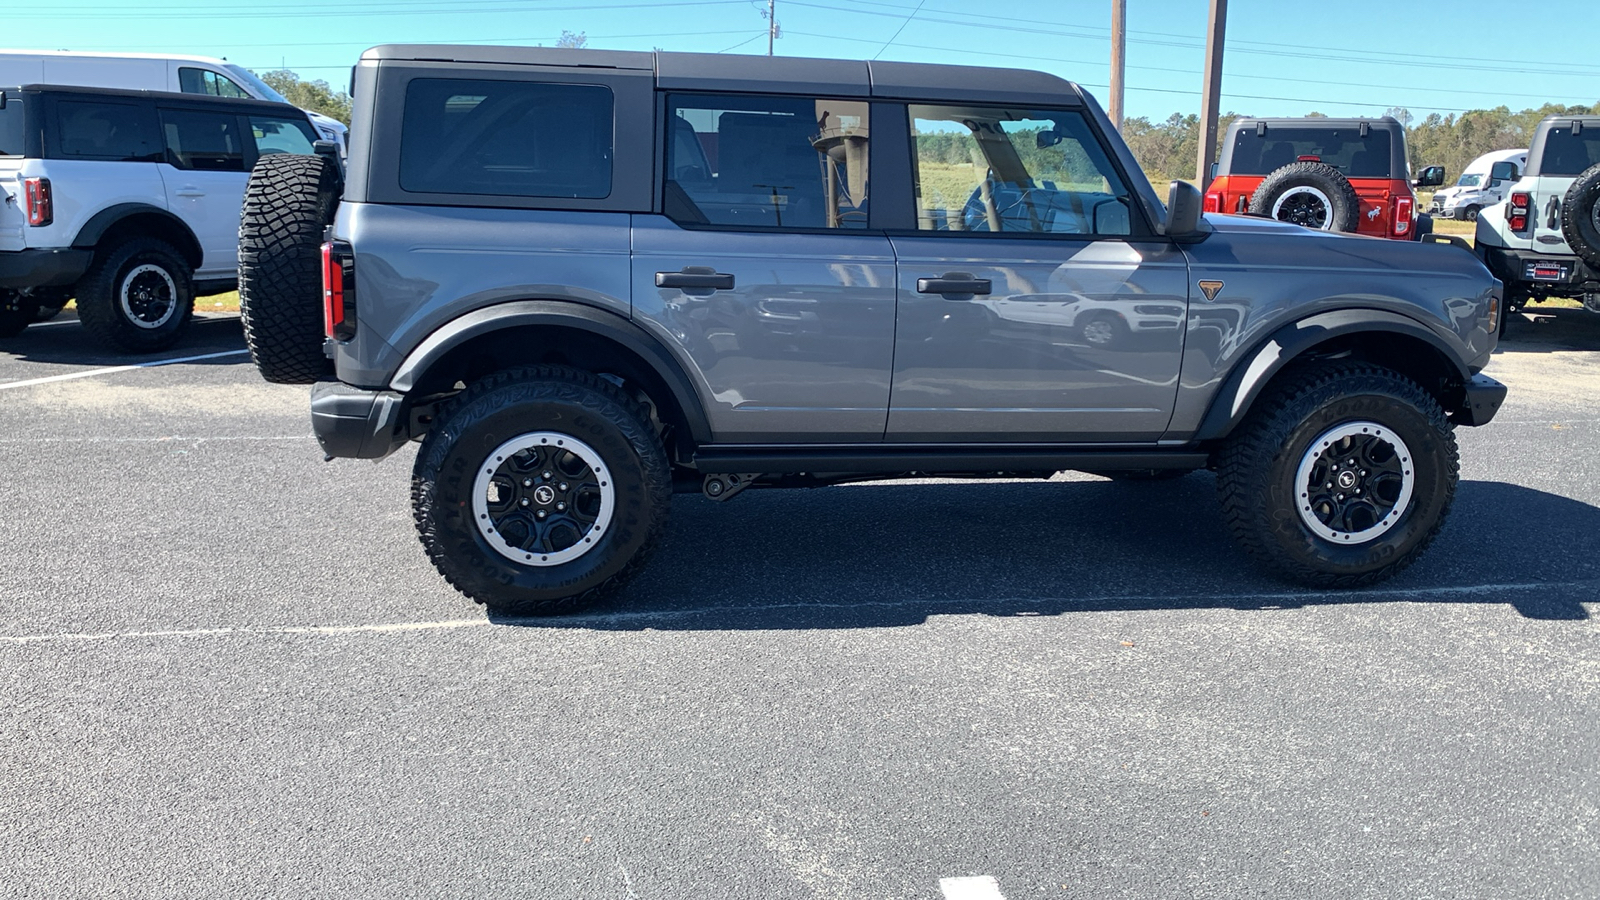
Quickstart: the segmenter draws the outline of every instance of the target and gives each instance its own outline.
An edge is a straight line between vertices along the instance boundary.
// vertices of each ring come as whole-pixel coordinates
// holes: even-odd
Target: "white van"
[[[1527,167],[1529,150],[1525,149],[1511,149],[1491,152],[1478,157],[1466,167],[1455,186],[1434,193],[1430,209],[1431,214],[1468,221],[1475,221],[1481,210],[1501,203],[1506,197],[1511,185],[1521,178]]]
[[[244,67],[220,59],[200,56],[170,56],[130,53],[101,53],[0,49],[0,86],[18,87],[28,84],[78,86],[200,94],[236,98],[252,98],[284,103],[288,101]],[[344,155],[348,128],[337,120],[310,110],[306,111],[322,139],[334,141]]]

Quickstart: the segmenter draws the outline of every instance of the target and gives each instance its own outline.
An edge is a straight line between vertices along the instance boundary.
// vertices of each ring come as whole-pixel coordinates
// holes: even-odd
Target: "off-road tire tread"
[[[1286,378],[1258,400],[1248,419],[1228,438],[1217,458],[1217,483],[1224,521],[1236,541],[1251,557],[1286,579],[1320,588],[1341,589],[1360,587],[1383,581],[1412,564],[1433,541],[1447,520],[1459,474],[1459,452],[1451,425],[1436,399],[1415,382],[1385,367],[1362,363],[1313,363],[1285,373]],[[1338,398],[1369,393],[1385,394],[1413,406],[1439,435],[1447,451],[1449,489],[1433,526],[1412,549],[1388,565],[1359,574],[1328,574],[1292,560],[1278,549],[1269,530],[1265,510],[1274,458],[1283,451],[1289,435],[1317,408]]]
[[[1357,231],[1360,219],[1360,199],[1354,188],[1346,177],[1334,167],[1319,162],[1303,161],[1283,166],[1268,174],[1252,195],[1248,209],[1253,214],[1271,216],[1273,198],[1287,182],[1299,178],[1314,177],[1323,181],[1333,207],[1329,214],[1334,220],[1332,231],[1350,233]],[[1340,203],[1343,199],[1343,213],[1341,218]]]
[[[431,563],[453,588],[492,611],[518,616],[548,616],[566,613],[605,599],[636,575],[656,549],[671,513],[672,471],[660,439],[651,425],[648,408],[616,385],[592,373],[563,366],[539,365],[502,370],[475,382],[439,410],[434,430],[430,432],[417,456],[412,478],[412,503],[415,526]],[[624,567],[604,581],[577,595],[502,608],[491,598],[477,594],[455,576],[447,554],[434,528],[435,479],[458,435],[450,431],[455,414],[496,389],[519,383],[537,384],[547,399],[577,403],[616,425],[639,454],[645,471],[645,481],[659,515],[649,527],[648,537]],[[619,419],[604,416],[603,403],[594,402],[599,397],[620,407],[625,415]]]
[[[333,365],[323,352],[324,334],[320,248],[325,226],[331,221],[338,202],[338,173],[334,163],[320,156],[273,154],[260,158],[250,175],[241,212],[239,242],[239,292],[241,319],[251,358],[266,381],[287,384],[310,384],[333,371]]]
[[[1600,163],[1583,171],[1568,189],[1561,206],[1561,233],[1575,254],[1595,268],[1600,268],[1600,232],[1596,228],[1593,217],[1596,204],[1600,202]]]
[[[97,249],[94,260],[76,286],[77,310],[81,324],[94,340],[105,347],[136,353],[153,353],[166,349],[182,338],[192,320],[195,296],[192,271],[177,248],[158,238],[139,237],[126,240],[119,244]],[[180,292],[187,296],[178,298],[180,322],[171,331],[131,332],[117,309],[117,273],[130,258],[148,252],[161,253],[169,257],[168,266]]]

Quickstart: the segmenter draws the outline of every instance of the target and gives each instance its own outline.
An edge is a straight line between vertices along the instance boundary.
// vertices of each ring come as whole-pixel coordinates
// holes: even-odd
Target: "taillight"
[[[1411,228],[1414,199],[1411,196],[1396,197],[1395,204],[1393,230],[1394,235],[1405,235],[1409,233]]]
[[[348,341],[355,335],[353,257],[350,247],[344,243],[326,242],[321,246],[322,262],[323,304],[325,331],[327,337],[336,341]]]
[[[1204,211],[1209,212],[1221,213],[1223,204],[1224,195],[1219,192],[1208,192],[1205,197]]]
[[[1529,228],[1532,203],[1532,195],[1527,192],[1513,192],[1510,197],[1508,209],[1507,224],[1510,230],[1514,232],[1526,232]]]
[[[53,195],[49,178],[25,178],[24,186],[26,199],[27,221],[30,226],[47,226],[53,223]]]

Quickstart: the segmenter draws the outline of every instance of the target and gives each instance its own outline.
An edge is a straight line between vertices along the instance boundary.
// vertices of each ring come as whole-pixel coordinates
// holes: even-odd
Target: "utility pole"
[[[1217,119],[1219,112],[1227,0],[1210,0],[1205,76],[1199,126],[1199,144],[1197,156],[1197,181],[1203,191],[1211,181],[1217,134]]]
[[[1110,85],[1110,118],[1114,128],[1120,131],[1123,125],[1124,105],[1126,0],[1112,0],[1111,58]]]
[[[767,13],[768,25],[768,57],[773,56],[774,46],[774,41],[776,33],[775,6],[775,0],[768,0],[768,9]]]

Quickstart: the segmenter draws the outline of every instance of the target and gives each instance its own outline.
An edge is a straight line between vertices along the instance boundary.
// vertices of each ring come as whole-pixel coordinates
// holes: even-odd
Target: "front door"
[[[898,260],[895,356],[887,441],[1106,442],[1155,440],[1167,428],[1175,402],[1188,294],[1188,263],[1174,244],[1144,233],[1145,223],[1131,212],[1132,198],[1080,112],[914,105],[909,108],[916,170],[917,230],[890,236]]]
[[[719,442],[810,442],[882,440],[887,412],[895,317],[895,265],[888,237],[866,231],[867,102],[788,96],[670,94],[664,214],[633,217],[633,299],[635,320],[689,358]]]

